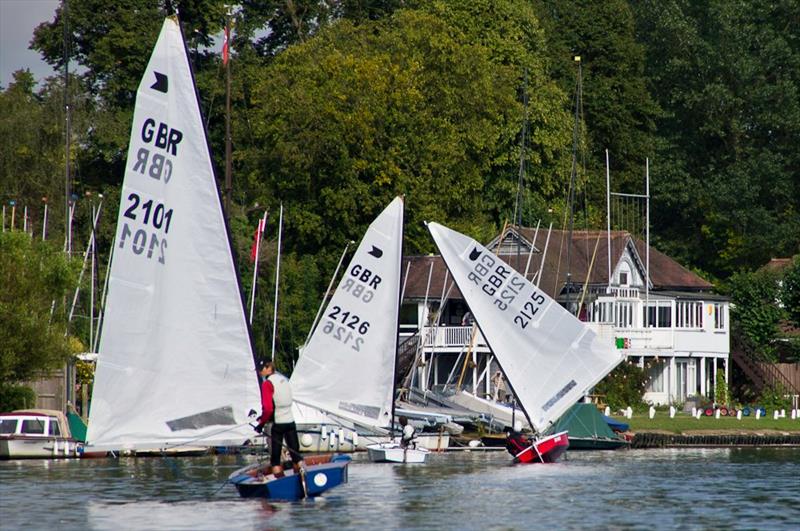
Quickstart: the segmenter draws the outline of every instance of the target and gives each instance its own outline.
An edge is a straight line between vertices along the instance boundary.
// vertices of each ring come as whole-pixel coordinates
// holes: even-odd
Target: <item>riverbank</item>
[[[765,433],[769,432],[792,433],[800,434],[800,419],[782,418],[776,419],[769,417],[757,419],[753,416],[743,417],[739,419],[730,416],[717,418],[713,416],[703,416],[698,419],[683,413],[676,414],[674,418],[670,418],[668,414],[659,412],[652,420],[645,414],[634,415],[630,420],[620,416],[611,417],[616,420],[629,424],[631,432],[636,433],[646,432],[651,433],[685,434],[715,434]]]
[[[631,441],[631,448],[645,449],[654,448],[701,447],[800,447],[800,432],[789,433],[772,431],[762,432],[741,432],[737,433],[721,432],[706,432],[700,430],[696,433],[677,434],[669,433],[645,432],[635,433]]]
[[[766,417],[757,419],[753,416],[739,418],[729,417],[702,416],[698,419],[689,415],[680,413],[671,419],[667,413],[662,413],[651,420],[648,415],[635,415],[630,419],[616,417],[621,421],[629,424],[631,435],[631,448],[712,447],[762,447],[789,446],[800,447],[800,419]]]

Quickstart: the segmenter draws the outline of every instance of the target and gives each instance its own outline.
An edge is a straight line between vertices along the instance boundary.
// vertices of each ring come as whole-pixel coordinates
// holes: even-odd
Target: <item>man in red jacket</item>
[[[270,455],[273,474],[278,475],[284,471],[281,465],[281,450],[285,439],[295,470],[299,471],[303,464],[299,448],[298,434],[292,413],[292,396],[291,389],[288,379],[283,375],[276,372],[272,362],[260,360],[257,365],[260,376],[264,379],[261,386],[262,412],[255,430],[260,433],[266,423],[272,422],[270,438]]]

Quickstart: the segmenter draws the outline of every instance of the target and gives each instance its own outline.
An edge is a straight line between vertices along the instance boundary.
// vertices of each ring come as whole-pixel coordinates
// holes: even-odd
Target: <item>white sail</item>
[[[87,439],[93,449],[132,449],[165,448],[191,443],[204,446],[243,442],[253,431],[247,424],[247,412],[260,402],[257,376],[237,277],[185,45],[177,20],[172,17],[166,19],[138,90],[123,185],[103,329],[99,349]]]
[[[369,427],[385,427],[390,426],[399,311],[399,294],[401,271],[403,218],[403,201],[398,196],[369,227],[355,254],[292,373],[291,382],[295,402],[300,406],[295,409],[295,419],[297,423],[317,422],[303,406],[310,406]]]
[[[428,228],[442,256],[485,338],[503,369],[508,380],[535,429],[540,432],[544,430],[625,358],[613,345],[611,338],[601,337],[522,276],[509,265],[471,238],[436,223],[429,223]]]

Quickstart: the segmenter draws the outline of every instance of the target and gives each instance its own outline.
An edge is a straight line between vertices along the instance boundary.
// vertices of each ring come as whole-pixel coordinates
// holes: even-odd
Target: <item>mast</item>
[[[69,11],[68,0],[63,0],[63,37],[64,59],[64,98],[65,120],[65,248],[68,257],[71,253],[71,214],[70,209],[71,187],[70,176],[71,172],[70,163],[70,147],[71,125],[69,89],[69,60],[70,56],[69,45],[69,32],[68,15]]]
[[[225,144],[225,212],[230,217],[230,207],[232,191],[232,152],[231,129],[230,119],[231,107],[231,87],[230,50],[230,32],[231,26],[230,21],[231,11],[231,6],[227,6],[228,10],[226,20],[223,55],[223,61],[226,72],[226,102],[225,121],[226,125]]]
[[[391,419],[390,437],[394,436],[397,386],[397,374],[399,362],[399,348],[400,326],[400,310],[402,306],[402,299],[404,295],[405,282],[398,282],[398,288],[397,324],[396,334],[394,362],[392,381],[392,388]],[[399,270],[402,271],[403,251],[403,247],[402,242],[404,238],[404,196],[401,213],[400,233],[401,237],[401,250],[399,260]]]
[[[277,255],[277,261],[275,281],[275,288],[274,309],[271,354],[272,362],[275,358],[275,349],[277,325],[278,298],[279,294],[279,282],[280,266],[281,246],[282,234],[283,212],[283,207],[281,203],[280,207],[279,220],[279,225]]]
[[[518,176],[518,186],[515,207],[515,220],[517,227],[517,257],[516,270],[520,269],[521,226],[522,210],[521,199],[524,182],[525,168],[525,154],[528,119],[527,68],[524,72],[523,95],[523,104],[524,112],[523,121],[520,144],[520,160]],[[502,246],[502,239],[498,244]]]
[[[254,267],[250,302],[249,315],[249,323],[252,327],[252,323],[254,308],[255,295],[257,284],[257,278],[259,262],[260,246],[262,235],[265,229],[268,213],[268,208],[264,213],[263,217],[259,220],[257,228],[257,236],[255,244],[255,248]]]
[[[607,148],[605,151],[606,155],[606,175],[607,197],[607,250],[608,284],[607,293],[610,293],[612,281],[611,258],[611,238],[610,233],[611,229],[610,212],[611,207],[610,202],[611,193],[610,188],[609,152]]]
[[[566,309],[571,312],[570,306],[571,292],[571,259],[572,239],[574,219],[574,211],[575,189],[577,177],[577,155],[579,140],[579,128],[582,103],[582,69],[580,56],[574,56],[574,61],[578,64],[578,69],[576,89],[575,110],[573,137],[573,142],[572,165],[568,197],[569,219],[569,227],[567,247],[566,299]]]

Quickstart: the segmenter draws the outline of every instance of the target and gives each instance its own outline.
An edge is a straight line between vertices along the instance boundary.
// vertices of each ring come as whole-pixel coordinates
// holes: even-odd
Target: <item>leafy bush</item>
[[[630,407],[638,411],[644,411],[647,406],[643,400],[643,396],[647,382],[647,373],[633,362],[623,362],[595,386],[594,393],[605,396],[606,403],[614,410]]]
[[[717,405],[727,405],[729,400],[729,396],[727,383],[725,379],[725,373],[723,369],[718,369],[716,377],[716,381],[714,393],[714,400]]]
[[[4,384],[0,386],[0,411],[6,412],[16,410],[35,407],[36,395],[32,388],[20,385],[10,385]]]
[[[772,386],[764,388],[758,400],[758,405],[764,407],[768,412],[776,410],[787,409],[791,409],[791,401],[785,388],[779,383],[777,383]]]
[[[786,310],[788,318],[796,327],[800,327],[800,255],[796,255],[793,259],[791,266],[785,271],[782,286],[781,300]]]

